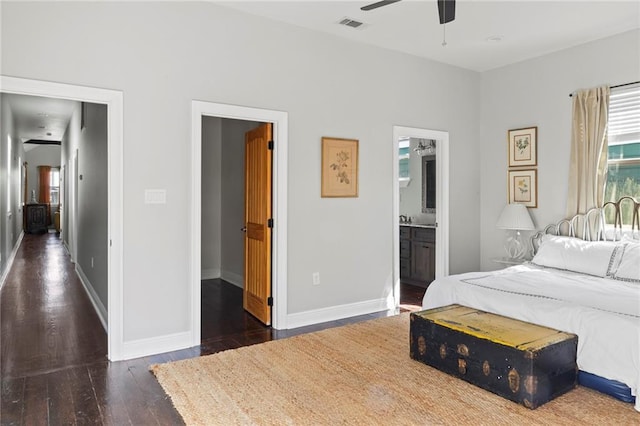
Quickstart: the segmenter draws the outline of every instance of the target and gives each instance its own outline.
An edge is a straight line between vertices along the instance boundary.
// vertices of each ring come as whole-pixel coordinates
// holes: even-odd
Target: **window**
[[[59,192],[60,176],[60,172],[59,168],[52,168],[50,172],[50,204],[55,205],[59,205]]]
[[[611,89],[609,112],[608,135],[608,170],[605,191],[605,201],[614,201],[623,196],[631,196],[640,201],[640,83]],[[632,206],[622,206],[622,222],[626,224],[631,223]],[[613,223],[613,212],[607,212],[607,223]]]
[[[399,178],[409,178],[410,176],[409,164],[410,152],[410,139],[409,138],[405,139],[399,139]]]
[[[399,152],[399,176],[400,186],[403,187],[407,186],[410,180],[410,169],[409,165],[410,159],[410,138],[404,138],[398,140]]]

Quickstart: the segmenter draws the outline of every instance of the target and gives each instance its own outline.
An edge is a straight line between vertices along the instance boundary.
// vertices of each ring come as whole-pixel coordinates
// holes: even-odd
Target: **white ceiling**
[[[25,95],[9,94],[3,94],[7,99],[15,121],[15,131],[18,138],[23,142],[31,139],[53,141],[60,141],[63,137],[75,106],[78,102],[72,101]],[[33,144],[25,144],[25,150],[27,151],[37,146]]]
[[[521,61],[634,29],[640,28],[640,0],[581,1],[517,0],[490,1],[478,0],[458,0],[456,6],[456,19],[446,26],[446,46],[442,47],[443,27],[438,23],[437,0],[406,0],[366,12],[359,8],[376,1],[314,1],[298,0],[294,1],[225,1],[216,3],[241,11],[360,42],[406,53],[481,72]],[[358,29],[337,25],[345,17],[366,23]],[[487,41],[494,36],[502,37],[502,41]]]

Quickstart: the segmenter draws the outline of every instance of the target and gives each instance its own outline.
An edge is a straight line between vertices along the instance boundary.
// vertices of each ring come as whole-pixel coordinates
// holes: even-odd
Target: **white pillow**
[[[603,277],[610,275],[616,249],[621,243],[609,241],[598,241],[590,242],[571,237],[547,235],[542,238],[537,254],[534,257],[531,262],[538,265]]]
[[[622,234],[621,241],[623,242],[627,242],[636,243],[640,244],[640,234],[638,230],[634,231],[629,231]]]
[[[640,283],[640,243],[634,242],[628,242],[621,251],[622,253],[621,257],[615,268],[612,272],[612,277],[617,280]]]

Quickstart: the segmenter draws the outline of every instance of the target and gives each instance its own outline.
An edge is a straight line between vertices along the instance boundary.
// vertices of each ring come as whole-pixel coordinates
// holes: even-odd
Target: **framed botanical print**
[[[537,169],[516,169],[508,171],[508,203],[519,203],[525,205],[526,207],[537,208]]]
[[[338,138],[322,137],[321,194],[322,197],[358,197],[358,145],[359,141],[354,139],[344,139]]]
[[[530,127],[528,128],[509,130],[508,133],[508,152],[509,160],[508,165],[509,167],[532,166],[537,166],[537,127]]]

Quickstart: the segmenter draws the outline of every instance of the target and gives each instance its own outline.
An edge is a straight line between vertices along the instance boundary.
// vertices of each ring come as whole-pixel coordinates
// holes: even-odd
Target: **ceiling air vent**
[[[340,21],[339,24],[353,28],[357,28],[362,26],[364,24],[363,23],[350,18],[345,17],[345,18]]]

